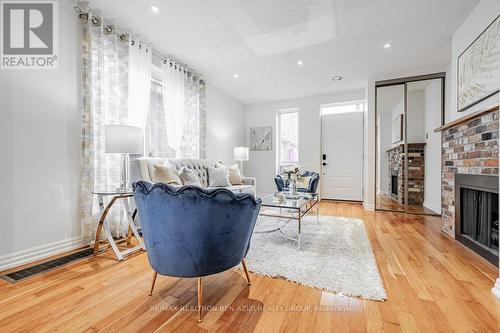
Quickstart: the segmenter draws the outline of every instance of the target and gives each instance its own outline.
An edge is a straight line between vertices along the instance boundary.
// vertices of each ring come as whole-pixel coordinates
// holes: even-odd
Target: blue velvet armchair
[[[317,193],[317,188],[319,183],[320,177],[321,176],[317,173],[312,171],[305,171],[301,173],[301,176],[306,177],[310,176],[311,177],[308,188],[302,188],[300,187],[296,190],[299,192],[313,193]],[[283,191],[288,190],[287,186],[288,186],[287,182],[285,181],[281,175],[276,175],[275,180],[276,185],[278,191]]]
[[[177,277],[198,278],[198,321],[201,321],[202,285],[202,277],[224,271],[242,263],[249,286],[250,280],[244,259],[250,246],[251,237],[261,205],[261,200],[256,198],[251,194],[236,194],[226,189],[216,189],[208,190],[193,186],[175,187],[160,183],[154,184],[144,181],[134,182],[134,198],[137,208],[147,251],[148,260],[154,271],[150,296],[153,292],[157,274]]]

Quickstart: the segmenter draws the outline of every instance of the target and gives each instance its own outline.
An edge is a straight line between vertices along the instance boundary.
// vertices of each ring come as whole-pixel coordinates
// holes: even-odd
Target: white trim
[[[437,213],[441,214],[441,206],[439,205],[435,205],[432,203],[425,200],[424,199],[423,206]]]
[[[500,278],[497,278],[496,282],[494,286],[491,291],[492,291],[493,294],[499,299],[500,299]]]
[[[363,201],[362,206],[363,204],[364,209],[368,211],[375,211],[374,206],[375,205],[369,205],[365,202],[367,201]]]
[[[0,271],[6,270],[15,267],[32,262],[75,249],[87,245],[82,242],[82,237],[79,236],[74,237],[38,246],[1,256],[0,257]]]

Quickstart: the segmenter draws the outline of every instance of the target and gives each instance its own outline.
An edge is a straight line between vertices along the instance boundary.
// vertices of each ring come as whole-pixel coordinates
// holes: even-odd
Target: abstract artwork
[[[462,111],[490,97],[498,92],[500,88],[500,16],[498,16],[472,43],[458,58],[458,111]]]
[[[268,151],[272,150],[272,126],[267,126],[263,127],[256,127],[250,128],[250,150],[255,151]]]

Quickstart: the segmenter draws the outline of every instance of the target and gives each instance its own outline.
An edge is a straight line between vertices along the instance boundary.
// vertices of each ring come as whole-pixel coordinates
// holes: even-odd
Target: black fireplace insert
[[[456,219],[455,232],[456,239],[498,267],[499,261],[499,231],[498,210],[499,206],[498,187],[498,176],[480,175],[473,175],[455,174],[455,217]]]

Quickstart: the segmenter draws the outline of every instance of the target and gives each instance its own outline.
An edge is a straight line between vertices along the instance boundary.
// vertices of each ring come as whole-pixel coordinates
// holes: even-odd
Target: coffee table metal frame
[[[286,203],[293,199],[287,199],[282,203],[278,202],[266,203],[263,199],[262,207],[279,209],[280,213],[279,214],[265,213],[260,213],[259,216],[273,217],[288,220],[283,225],[278,228],[264,231],[257,231],[254,233],[267,233],[279,231],[284,236],[298,243],[298,250],[301,250],[302,222],[302,218],[314,207],[316,207],[316,219],[319,223],[319,198],[317,194],[313,195],[308,199],[304,193],[303,199],[307,199],[299,206],[287,206]],[[298,221],[297,225],[298,229],[297,237],[291,236],[281,230],[292,220]],[[291,214],[285,215],[281,212],[285,209],[295,211]],[[263,198],[275,197],[274,193]]]

